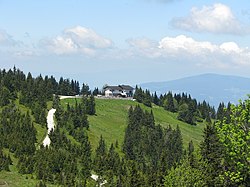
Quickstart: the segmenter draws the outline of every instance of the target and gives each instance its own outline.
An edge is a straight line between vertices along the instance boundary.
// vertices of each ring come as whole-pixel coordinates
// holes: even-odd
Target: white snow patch
[[[93,180],[97,181],[98,179],[98,175],[92,174],[91,177]],[[100,182],[100,186],[102,186],[108,182],[105,180],[101,183]]]
[[[81,98],[83,97],[79,95],[71,96],[65,96],[61,95],[60,94],[59,99],[63,99],[74,98]]]
[[[49,110],[47,117],[47,125],[48,131],[47,135],[44,140],[43,143],[44,146],[49,146],[51,142],[51,141],[48,135],[49,135],[50,131],[54,129],[55,125],[54,120],[54,114],[56,111],[56,109],[51,108],[53,109]]]
[[[94,174],[92,174],[91,177],[93,179],[96,181],[98,180],[98,176]]]

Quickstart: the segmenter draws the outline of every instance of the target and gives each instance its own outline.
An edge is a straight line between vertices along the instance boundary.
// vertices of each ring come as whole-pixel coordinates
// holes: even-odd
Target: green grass
[[[47,129],[46,128],[41,126],[40,124],[34,123],[34,127],[36,128],[37,133],[36,137],[37,139],[37,143],[38,145],[42,144],[43,141],[47,134]]]
[[[129,107],[138,105],[139,103],[134,101],[128,100],[106,99],[96,99],[96,115],[88,117],[90,125],[88,133],[92,148],[94,150],[96,149],[100,136],[102,135],[106,142],[108,146],[118,140],[120,147],[123,142],[125,131],[127,124],[127,115]],[[169,112],[165,110],[161,107],[155,105],[151,108],[145,106],[141,104],[140,105],[143,109],[150,111],[152,108],[155,118],[156,124],[160,124],[164,127],[168,127],[170,124],[174,129],[178,124],[182,132],[184,147],[187,147],[190,140],[192,140],[196,148],[202,139],[204,124],[198,124],[197,126],[193,126],[184,122],[177,120],[177,114]],[[76,99],[65,99],[60,101],[65,108],[67,103],[74,104]]]
[[[13,168],[16,166],[12,166],[11,171],[12,172],[2,171],[0,173],[0,181],[4,181],[9,185],[3,186],[6,187],[35,187],[39,182],[40,181],[31,177],[33,176],[29,175],[22,175],[16,171],[13,171]],[[55,187],[58,185],[47,184],[46,182],[46,186],[51,187]],[[14,170],[16,170],[15,168]]]
[[[179,126],[182,134],[184,146],[187,147],[189,142],[192,140],[195,146],[199,146],[198,145],[201,141],[203,138],[203,131],[205,124],[201,123],[200,123],[195,126],[188,124],[179,120],[177,120],[177,113],[172,113],[163,109],[162,107],[154,106],[153,105],[153,110],[155,118],[155,120],[157,124],[161,124],[164,127],[168,127],[166,126],[170,125],[174,128],[176,128],[178,124]]]

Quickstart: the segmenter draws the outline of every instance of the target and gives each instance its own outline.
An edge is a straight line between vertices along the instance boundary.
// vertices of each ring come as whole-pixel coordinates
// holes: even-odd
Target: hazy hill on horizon
[[[220,102],[228,103],[229,102],[234,103],[238,103],[239,99],[243,99],[247,98],[247,94],[250,94],[250,78],[240,77],[241,76],[222,75],[209,73],[207,74],[203,74],[195,76],[188,77],[175,80],[163,82],[154,82],[144,83],[139,85],[144,89],[148,89],[152,92],[157,92],[157,94],[163,94],[171,90],[174,93],[180,93],[184,92],[189,94],[198,101],[206,100],[208,102],[212,105],[217,107]]]

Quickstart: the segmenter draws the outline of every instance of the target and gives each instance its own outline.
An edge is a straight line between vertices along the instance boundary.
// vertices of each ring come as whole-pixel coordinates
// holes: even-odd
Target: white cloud
[[[128,44],[132,47],[144,48],[148,48],[155,47],[157,46],[157,42],[155,42],[147,38],[140,38],[136,39],[129,39],[127,40]]]
[[[159,48],[164,50],[164,51],[176,53],[179,53],[180,51],[189,53],[195,55],[195,54],[210,53],[215,51],[216,48],[217,47],[209,42],[199,42],[189,37],[187,37],[183,35],[180,35],[174,38],[170,37],[166,37],[162,39],[159,43]]]
[[[135,39],[130,41],[130,44],[132,44],[132,50],[133,52],[131,56],[138,56],[138,54],[145,57],[156,58],[160,58],[165,59],[169,61],[175,61],[188,62],[192,64],[196,64],[198,66],[210,67],[219,68],[224,68],[232,66],[238,66],[245,65],[250,66],[250,60],[249,62],[250,54],[250,49],[246,48],[239,47],[235,42],[226,42],[219,45],[206,41],[198,41],[190,37],[184,35],[180,35],[175,37],[167,37],[163,38],[159,41],[157,46],[154,42],[148,42],[151,40],[143,39]]]
[[[152,40],[145,38],[140,38],[136,39],[128,39],[127,42],[130,46],[130,53],[128,53],[132,56],[139,56],[137,55],[153,58],[159,57],[161,55],[158,49],[158,43]]]
[[[226,42],[220,45],[220,49],[224,52],[229,54],[232,53],[239,53],[243,52],[243,50],[239,48],[239,46],[234,42]]]
[[[250,49],[239,46],[236,42],[230,41],[219,44],[215,44],[208,41],[199,41],[185,35],[181,35],[174,37],[165,37],[158,41],[154,41],[147,38],[133,38],[126,41],[130,47],[122,49],[120,48],[115,48],[112,41],[103,37],[90,29],[79,26],[62,31],[62,34],[50,39],[45,39],[40,42],[40,46],[38,45],[33,46],[27,45],[23,45],[19,48],[7,49],[8,54],[18,57],[30,58],[36,56],[43,56],[49,53],[60,55],[73,55],[77,57],[83,55],[86,57],[98,57],[99,59],[108,60],[106,59],[117,61],[132,59],[133,58],[146,60],[150,60],[169,63],[174,62],[190,63],[190,65],[219,68],[234,67],[250,67]],[[12,39],[12,37],[5,32],[0,31],[0,45],[18,45],[18,42]]]
[[[53,39],[48,47],[50,50],[57,54],[64,54],[73,53],[77,51],[77,47],[74,43],[71,38],[64,37],[60,36],[57,36],[57,37]]]
[[[219,64],[217,65],[221,67],[223,63],[225,67],[226,66],[235,65],[250,65],[250,61],[248,60],[250,56],[250,50],[247,48],[242,48],[238,46],[235,42],[226,42],[219,45],[213,44],[211,42],[203,41],[197,41],[192,38],[182,35],[175,37],[166,37],[162,39],[159,43],[159,48],[162,49],[161,54],[166,57],[173,56],[177,58],[183,58],[183,60],[188,59],[195,61],[201,61],[198,63],[203,63],[207,66],[210,62],[213,65]]]
[[[0,30],[0,46],[9,47],[13,47],[21,45],[21,42],[19,41],[14,40],[11,35],[9,35],[6,31],[2,30]]]
[[[36,56],[38,56],[40,51],[35,47],[35,44],[24,43],[26,42],[14,39],[14,37],[13,37],[4,30],[0,30],[0,51],[2,56],[14,57],[23,58],[28,58]],[[28,34],[28,33],[25,33],[25,38],[26,36],[29,37]]]
[[[97,51],[102,49],[103,50],[107,49],[112,48],[113,44],[111,40],[105,38],[97,34],[97,33],[90,29],[79,26],[76,27],[64,30],[62,34],[53,39],[47,39],[42,41],[42,45],[45,45],[51,52],[59,55],[64,54],[69,54],[80,53],[91,56],[96,54]]]
[[[38,55],[35,51],[31,50],[20,50],[22,51],[17,51],[13,54],[17,57],[21,57],[20,58],[26,57],[24,58],[28,57],[31,57],[38,56]]]
[[[97,49],[95,48],[110,48],[112,45],[112,41],[101,36],[94,32],[93,30],[89,29],[79,26],[77,26],[77,27],[65,30],[64,33],[70,37],[71,37],[74,42],[75,43],[81,47],[83,46],[85,47]]]
[[[171,25],[176,28],[185,30],[190,31],[205,32],[229,34],[235,34],[239,35],[244,34],[249,34],[250,32],[250,28],[246,26],[243,25],[234,15],[231,9],[227,6],[223,4],[218,3],[211,6],[204,6],[200,9],[199,10],[196,6],[192,8],[190,13],[187,17],[175,18],[170,22]]]

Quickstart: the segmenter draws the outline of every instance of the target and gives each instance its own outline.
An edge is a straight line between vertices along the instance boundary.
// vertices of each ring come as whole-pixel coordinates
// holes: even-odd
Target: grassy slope
[[[130,106],[136,106],[138,103],[134,101],[128,100],[104,99],[96,99],[96,116],[89,116],[90,127],[89,130],[89,138],[94,151],[98,143],[99,139],[101,135],[103,136],[108,145],[118,140],[120,146],[123,141],[125,130],[127,122],[127,112]],[[200,124],[196,126],[192,126],[186,123],[177,120],[177,114],[169,112],[165,110],[162,107],[154,106],[152,108],[155,118],[156,124],[160,124],[164,127],[170,125],[175,129],[178,123],[181,130],[183,137],[184,146],[186,147],[191,139],[197,148],[199,143],[202,139],[204,124]],[[61,101],[65,107],[67,103],[73,103],[76,101],[73,99],[66,99]],[[152,109],[140,104],[143,109],[150,111]]]

